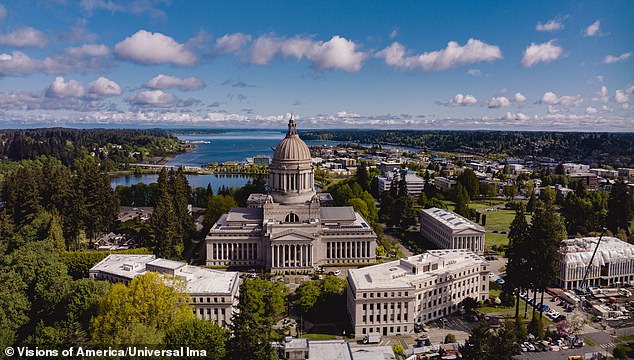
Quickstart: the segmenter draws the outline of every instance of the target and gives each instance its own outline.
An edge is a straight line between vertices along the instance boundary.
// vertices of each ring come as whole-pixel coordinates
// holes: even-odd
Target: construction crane
[[[587,280],[593,261],[593,260],[600,245],[601,240],[607,229],[602,227],[602,231],[599,238],[589,263],[586,268],[582,281],[580,285],[576,290],[577,294],[584,295],[586,294],[586,290]]]

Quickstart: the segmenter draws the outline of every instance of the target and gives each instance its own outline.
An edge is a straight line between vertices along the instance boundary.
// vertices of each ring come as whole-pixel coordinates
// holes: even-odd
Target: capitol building
[[[210,230],[206,238],[206,266],[260,266],[271,272],[278,272],[311,270],[322,265],[347,263],[351,264],[375,262],[376,235],[365,219],[351,207],[335,207],[329,206],[332,199],[329,194],[317,194],[314,189],[314,170],[309,149],[298,135],[295,120],[291,117],[286,135],[277,146],[270,167],[269,194],[251,194],[246,208],[235,208],[220,217]]]

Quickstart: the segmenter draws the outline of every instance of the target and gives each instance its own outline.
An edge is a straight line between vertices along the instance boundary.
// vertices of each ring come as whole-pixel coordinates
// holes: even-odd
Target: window
[[[289,223],[295,223],[299,222],[299,218],[297,214],[294,213],[290,213],[286,215],[284,222]]]
[[[366,304],[363,304],[362,307],[363,310],[366,310],[366,306],[367,308]]]

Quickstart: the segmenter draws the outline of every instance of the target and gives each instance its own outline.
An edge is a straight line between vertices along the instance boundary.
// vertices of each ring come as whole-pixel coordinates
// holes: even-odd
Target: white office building
[[[441,191],[445,191],[450,189],[458,183],[455,179],[450,179],[443,177],[435,177],[433,180],[434,185],[437,189]]]
[[[420,255],[416,255],[390,262],[358,269],[348,270],[347,312],[356,336],[360,338],[368,334],[378,333],[384,335],[408,334],[414,331],[414,325],[438,319],[459,310],[461,302],[468,297],[481,301],[489,297],[489,264],[485,259],[471,251],[461,250],[432,250]]]
[[[213,321],[222,326],[230,324],[234,308],[237,306],[240,281],[238,272],[227,272],[198,267],[181,262],[158,258],[153,255],[110,254],[89,270],[89,277],[95,279],[128,284],[133,278],[149,271],[157,272],[172,278],[177,278],[186,282],[186,291],[190,296],[192,309],[199,319],[205,319]]]
[[[440,248],[447,249],[468,249],[480,254],[484,252],[484,239],[485,229],[479,225],[449,210],[436,208],[430,208],[420,210],[420,234]]]
[[[420,177],[415,174],[407,174],[403,175],[398,172],[389,172],[382,176],[378,176],[378,188],[380,197],[385,191],[390,191],[392,184],[400,182],[400,176],[405,176],[405,180],[407,189],[407,194],[415,197],[419,196],[424,190],[425,182],[424,178]]]
[[[586,286],[595,287],[609,287],[627,284],[634,284],[634,245],[625,242],[613,237],[603,236],[589,271]],[[580,287],[587,267],[598,242],[599,237],[586,237],[562,241],[559,252],[559,273],[557,279],[557,286],[566,289],[575,289]]]

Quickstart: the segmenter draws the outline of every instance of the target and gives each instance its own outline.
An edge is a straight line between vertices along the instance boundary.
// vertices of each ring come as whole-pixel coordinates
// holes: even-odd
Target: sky
[[[283,128],[293,113],[300,128],[422,129],[441,130],[519,130],[634,132],[634,1],[308,1],[50,0],[0,0],[0,127],[89,126],[136,127]]]

